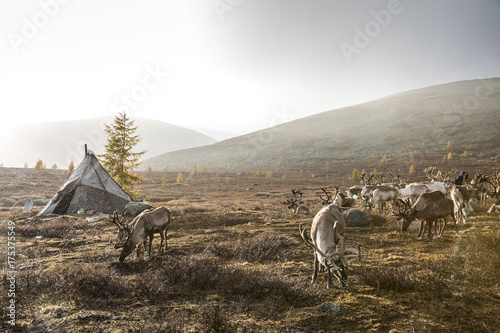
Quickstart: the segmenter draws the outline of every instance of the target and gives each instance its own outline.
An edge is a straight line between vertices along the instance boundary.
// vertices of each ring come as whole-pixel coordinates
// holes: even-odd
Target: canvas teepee
[[[128,202],[132,201],[131,197],[116,183],[99,162],[94,153],[90,151],[86,151],[84,159],[68,180],[42,210],[38,215],[57,214],[65,214],[76,213],[82,210],[85,212],[94,212],[111,213],[117,209],[122,212]]]

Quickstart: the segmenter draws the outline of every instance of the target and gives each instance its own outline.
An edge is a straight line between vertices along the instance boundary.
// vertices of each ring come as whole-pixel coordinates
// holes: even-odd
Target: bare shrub
[[[456,280],[475,283],[485,286],[494,286],[498,284],[498,276],[500,276],[500,230],[495,230],[487,232],[478,230],[474,230],[467,233],[459,239],[455,246],[454,252],[452,256],[452,261],[451,270]]]
[[[19,288],[19,295],[31,301],[39,295],[52,295],[57,298],[71,299],[80,301],[93,302],[100,299],[104,300],[116,297],[121,297],[129,295],[132,291],[130,286],[114,272],[105,266],[85,265],[71,265],[63,267],[58,266],[52,269],[41,270],[29,269],[18,273],[17,280]]]
[[[37,219],[34,219],[25,223],[18,223],[16,226],[16,230],[19,235],[25,237],[32,238],[36,236],[41,236],[45,238],[64,238],[68,236],[74,229],[73,225],[64,219],[63,218],[59,219],[60,218],[47,221],[41,221]]]
[[[231,325],[227,316],[224,312],[220,305],[216,302],[212,302],[205,304],[200,307],[200,322],[201,328],[203,332],[213,333],[236,332],[235,328]]]
[[[412,266],[386,267],[379,266],[372,268],[365,268],[360,276],[361,280],[367,284],[378,289],[388,290],[400,293],[424,291],[438,293],[446,292],[449,286],[449,282],[438,272],[434,271],[431,267],[421,268]]]
[[[313,303],[317,301],[318,294],[312,289],[304,288],[302,281],[288,278],[265,271],[263,272],[239,267],[229,266],[222,259],[210,257],[205,254],[182,257],[178,259],[168,257],[157,261],[157,266],[144,270],[141,275],[142,285],[134,291],[137,297],[144,296],[153,301],[162,301],[166,298],[186,293],[215,292],[229,299],[249,299],[253,301],[270,299],[281,302],[285,305],[301,306],[305,303]]]
[[[251,262],[280,261],[287,261],[289,253],[288,247],[299,244],[295,241],[273,233],[262,233],[254,237],[246,238],[240,238],[236,241],[223,243],[214,243],[211,248],[211,251],[216,255],[225,259],[236,259]]]

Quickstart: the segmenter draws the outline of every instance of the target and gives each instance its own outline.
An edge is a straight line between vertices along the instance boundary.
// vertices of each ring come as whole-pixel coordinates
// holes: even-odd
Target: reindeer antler
[[[299,223],[299,231],[302,238],[307,245],[312,248],[324,258],[326,259],[327,258],[326,254],[319,249],[309,238],[307,235],[307,231],[306,230],[301,223],[300,225]],[[332,268],[338,271],[342,270],[333,262],[333,261],[328,264],[325,260],[325,264],[328,268]],[[335,222],[335,224],[337,223],[339,222]],[[335,227],[334,225],[334,229],[335,231]]]
[[[387,178],[382,174],[384,173],[379,173],[378,175],[377,173],[378,183],[380,183],[381,184],[386,182],[387,180]]]
[[[294,188],[291,190],[294,197],[295,201],[300,200],[302,198],[303,192],[299,189]],[[301,196],[297,199],[297,195]]]
[[[428,167],[423,170],[425,174],[426,174],[428,178],[434,181],[438,179],[439,170],[436,174],[432,174],[435,173],[437,171],[437,167],[433,166],[432,167]]]
[[[395,201],[397,209],[397,211],[393,212],[393,217],[396,217],[394,218],[399,219],[405,217],[408,213],[411,208],[411,204],[410,199],[402,200],[404,199],[397,199],[399,200]]]
[[[109,221],[115,224],[120,228],[123,228],[123,226],[120,221],[119,218],[118,214],[119,214],[118,210],[115,210],[113,213],[113,215],[110,215]]]
[[[361,180],[362,184],[366,186],[367,185],[369,185],[371,181],[374,176],[375,175],[371,174],[370,175],[368,179],[366,179],[366,172],[363,172],[361,175]]]
[[[130,225],[125,222],[120,221],[119,217],[119,213],[118,210],[115,210],[109,220],[111,222],[118,226],[119,229],[123,229],[129,233],[130,234],[132,230],[130,226]]]
[[[327,189],[328,188],[320,188],[326,196],[326,198],[319,194],[320,199],[322,200],[322,204],[324,205],[328,205],[332,203],[333,199],[332,195],[331,194]]]

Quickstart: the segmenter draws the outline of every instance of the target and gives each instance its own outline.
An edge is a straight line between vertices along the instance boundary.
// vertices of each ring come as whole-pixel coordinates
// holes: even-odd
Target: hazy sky
[[[454,81],[500,76],[500,0],[343,0],[151,0],[147,1],[115,0],[24,0],[0,2],[0,91],[1,124],[93,118],[113,115],[126,109],[131,117],[151,118],[190,128],[202,128],[238,134],[246,133],[312,114],[367,101],[405,90]]]

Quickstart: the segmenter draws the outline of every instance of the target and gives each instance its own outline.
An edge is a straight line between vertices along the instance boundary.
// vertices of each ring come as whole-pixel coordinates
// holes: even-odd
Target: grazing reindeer
[[[333,287],[332,278],[332,270],[334,275],[343,287],[347,279],[346,268],[348,265],[348,259],[352,258],[356,258],[360,259],[360,250],[359,246],[355,249],[345,249],[345,239],[343,235],[346,228],[346,224],[341,211],[336,205],[331,204],[322,208],[316,215],[313,220],[311,228],[311,241],[307,236],[306,229],[299,225],[299,231],[304,242],[314,250],[314,271],[312,277],[312,283],[316,282],[319,264],[326,269],[328,274],[327,288]]]
[[[295,188],[291,190],[295,198],[291,199],[287,199],[287,204],[288,204],[287,208],[292,210],[292,213],[295,215],[299,214],[304,215],[309,215],[309,209],[305,206],[300,206],[297,202],[301,199],[303,194],[301,190],[297,190]],[[298,195],[301,197],[297,198],[297,196]]]
[[[431,192],[425,192],[420,195],[414,204],[410,207],[408,198],[406,201],[400,200],[397,202],[402,202],[405,208],[406,206],[406,211],[402,212],[397,212],[393,215],[397,218],[404,218],[402,226],[402,231],[406,231],[413,220],[415,219],[416,211],[422,210],[426,206],[432,202],[436,202],[445,199],[445,195],[440,191],[433,191]],[[417,239],[422,239],[427,226],[425,220],[421,220],[421,223]],[[435,238],[436,236],[436,229],[435,231]]]
[[[421,209],[417,210],[410,206],[409,201],[398,200],[404,204],[404,210],[397,213],[397,217],[404,219],[403,224],[403,231],[406,231],[408,226],[413,220],[417,219],[426,222],[421,224],[421,229],[417,238],[419,240],[423,239],[426,224],[429,229],[428,232],[428,238],[431,239],[432,225],[434,222],[434,238],[441,237],[446,227],[446,217],[451,216],[455,223],[456,233],[458,236],[458,226],[455,219],[454,210],[454,204],[452,200],[444,198],[438,201],[433,201],[428,203]],[[443,225],[439,232],[437,234],[437,222],[441,217],[444,221]]]
[[[115,223],[119,228],[118,240],[115,245],[115,249],[123,248],[119,258],[120,261],[122,261],[135,250],[138,245],[144,244],[144,248],[146,248],[146,241],[149,236],[149,248],[148,252],[151,256],[151,250],[154,233],[160,233],[161,239],[161,243],[158,252],[166,252],[167,248],[167,242],[166,235],[170,222],[170,210],[166,207],[160,207],[150,211],[144,211],[128,224],[122,223],[118,220],[118,214],[116,211],[111,220],[111,222]],[[165,241],[165,247],[162,246]]]

